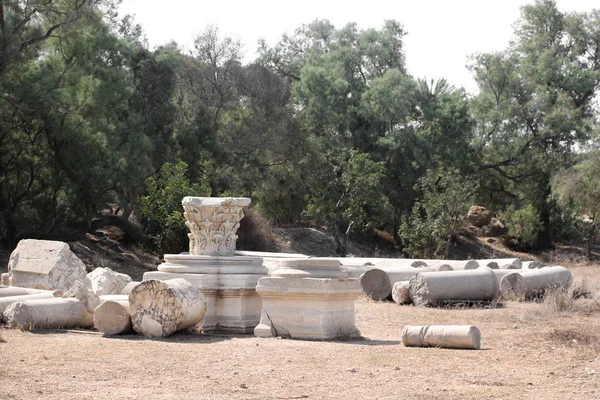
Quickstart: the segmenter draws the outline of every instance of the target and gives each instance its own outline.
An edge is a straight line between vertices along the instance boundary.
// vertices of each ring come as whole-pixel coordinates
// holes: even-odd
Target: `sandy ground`
[[[197,333],[180,333],[161,340],[152,340],[133,335],[107,338],[94,331],[75,332],[67,331],[24,332],[17,330],[1,330],[0,335],[6,342],[0,344],[0,399],[435,399],[600,399],[600,307],[595,300],[583,300],[568,311],[558,313],[546,304],[507,302],[500,308],[464,308],[442,309],[399,306],[393,303],[376,303],[362,299],[356,303],[356,323],[365,339],[354,341],[315,342],[280,339],[260,339],[252,336],[204,335]],[[482,333],[482,350],[454,350],[434,348],[406,348],[400,342],[403,325],[466,324],[478,326]],[[598,268],[576,271],[576,278],[596,281]]]

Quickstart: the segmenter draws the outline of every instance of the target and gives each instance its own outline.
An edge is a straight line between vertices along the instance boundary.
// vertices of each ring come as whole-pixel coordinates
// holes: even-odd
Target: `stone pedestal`
[[[205,333],[215,331],[229,333],[252,333],[255,326],[259,323],[262,306],[262,301],[256,291],[256,286],[259,279],[267,275],[268,270],[262,263],[262,258],[238,256],[229,257],[217,256],[201,256],[185,254],[165,255],[165,263],[158,266],[158,272],[148,272],[144,274],[144,280],[166,280],[178,278],[184,278],[201,291],[206,300],[206,313],[201,328]]]
[[[350,279],[340,269],[340,263],[336,260],[320,258],[294,259],[280,261],[281,268],[273,272],[270,277],[261,278],[256,289],[263,301],[263,308],[260,323],[253,332],[259,337],[281,336],[296,339],[319,340],[359,337],[360,333],[355,325],[355,313],[354,302],[363,290],[358,280]]]

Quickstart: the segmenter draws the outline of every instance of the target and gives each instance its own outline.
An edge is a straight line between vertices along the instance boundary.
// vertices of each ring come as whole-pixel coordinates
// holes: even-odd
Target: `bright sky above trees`
[[[483,1],[479,0],[430,0],[410,1],[406,0],[336,1],[308,0],[298,3],[269,0],[230,0],[226,2],[200,2],[189,0],[171,0],[167,2],[156,0],[124,0],[120,12],[136,15],[136,21],[142,25],[151,46],[160,45],[173,39],[185,48],[191,48],[193,36],[204,31],[205,27],[210,24],[218,26],[221,34],[241,40],[245,45],[246,61],[254,59],[258,38],[264,38],[271,46],[286,32],[292,33],[301,24],[311,22],[316,19],[329,19],[338,29],[350,22],[356,22],[360,28],[381,28],[385,19],[394,19],[402,23],[408,32],[405,41],[408,71],[415,77],[446,78],[452,85],[464,87],[472,93],[476,88],[475,82],[465,67],[469,56],[477,52],[488,52],[504,49],[512,36],[512,25],[519,16],[520,7],[534,0]],[[560,11],[589,11],[600,6],[597,0],[556,0]]]

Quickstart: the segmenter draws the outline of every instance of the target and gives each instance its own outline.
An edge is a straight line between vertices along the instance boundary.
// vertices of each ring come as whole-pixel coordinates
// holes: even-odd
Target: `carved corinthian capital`
[[[189,250],[191,255],[231,256],[235,254],[237,236],[236,233],[240,225],[240,220],[244,217],[243,208],[251,203],[251,198],[239,198],[185,197],[182,202],[186,224],[190,231],[188,235],[190,241]]]

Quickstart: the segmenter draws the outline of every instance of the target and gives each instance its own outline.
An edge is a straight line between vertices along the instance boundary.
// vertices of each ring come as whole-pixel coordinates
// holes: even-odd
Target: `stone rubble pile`
[[[242,209],[251,202],[249,198],[207,198],[187,197],[182,200],[190,244],[190,253],[164,255],[165,262],[152,272],[147,272],[141,282],[133,281],[129,276],[102,267],[87,274],[84,264],[70,250],[67,243],[35,240],[22,240],[11,255],[7,273],[2,275],[0,290],[0,320],[9,326],[24,329],[51,328],[95,328],[108,335],[135,333],[151,337],[166,337],[177,331],[190,328],[205,332],[250,333],[260,337],[277,336],[309,340],[326,340],[361,336],[354,322],[355,311],[354,302],[361,293],[376,301],[392,300],[403,305],[434,306],[456,303],[489,303],[502,299],[524,300],[540,296],[551,290],[570,287],[572,275],[566,268],[515,258],[468,260],[445,260],[366,258],[315,258],[299,254],[235,251],[239,220],[244,216]],[[474,326],[405,326],[401,341],[407,346],[425,346],[479,349],[481,332]]]

